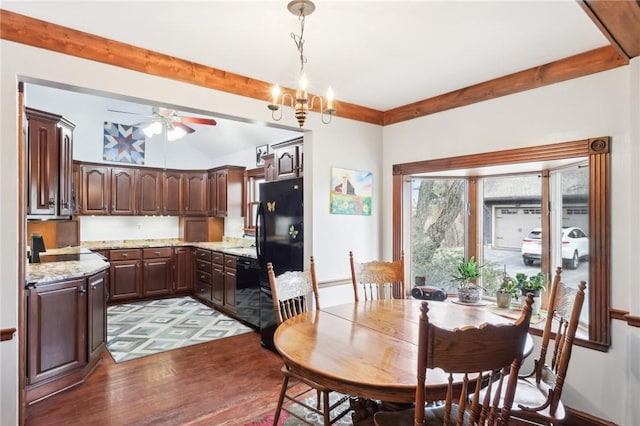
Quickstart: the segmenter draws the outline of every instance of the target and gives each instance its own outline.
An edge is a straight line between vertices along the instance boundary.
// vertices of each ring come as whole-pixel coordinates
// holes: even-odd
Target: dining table
[[[278,326],[274,336],[274,344],[286,364],[292,371],[334,391],[367,399],[384,401],[390,403],[412,403],[415,399],[417,375],[418,335],[421,300],[413,299],[390,299],[361,301],[337,305],[303,313],[287,320]],[[452,329],[489,324],[513,323],[513,319],[498,315],[481,306],[471,306],[454,303],[450,299],[445,301],[428,301],[428,321],[442,328]],[[426,400],[445,400],[449,375],[439,369],[429,369],[427,373]],[[529,334],[522,356],[530,354],[533,349],[533,340]]]

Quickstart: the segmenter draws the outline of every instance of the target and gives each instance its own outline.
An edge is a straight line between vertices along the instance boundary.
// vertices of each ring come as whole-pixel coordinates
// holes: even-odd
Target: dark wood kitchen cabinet
[[[208,206],[207,205],[207,186],[208,174],[204,171],[190,171],[188,172],[184,172],[182,177],[184,186],[183,191],[183,206],[185,215],[198,215],[203,216],[207,215]]]
[[[88,319],[87,332],[88,354],[89,361],[100,357],[100,353],[104,347],[107,338],[106,323],[106,304],[108,297],[108,273],[104,271],[87,278],[88,300]]]
[[[300,140],[289,141],[274,145],[275,150],[274,152],[275,180],[280,180],[300,177],[303,176],[303,146],[301,138]]]
[[[182,173],[175,171],[165,171],[163,178],[163,214],[168,215],[181,215],[183,212],[183,196]]]
[[[223,307],[224,305],[225,282],[224,259],[224,253],[215,251],[212,254],[212,300],[214,304],[219,307]]]
[[[209,250],[197,248],[195,252],[195,268],[194,291],[194,296],[195,296],[205,302],[212,303],[212,252]]]
[[[246,168],[238,166],[223,166],[223,167],[210,170],[208,173],[208,200],[209,214],[216,217],[239,216],[243,216],[244,174]]]
[[[236,300],[237,278],[236,270],[237,266],[237,257],[232,255],[224,254],[224,308],[228,311],[235,313],[236,311]]]
[[[139,215],[158,215],[162,214],[163,198],[163,175],[160,170],[139,168],[138,173],[138,193],[137,202]]]
[[[91,164],[80,164],[80,199],[81,203],[80,212],[84,215],[107,215],[109,212],[110,192],[111,186],[111,172],[110,167]]]
[[[75,125],[61,116],[29,108],[25,108],[25,113],[27,128],[28,184],[27,207],[27,218],[41,219],[62,218],[69,218],[73,212],[73,189],[72,154],[73,132]]]
[[[47,285],[41,285],[28,291],[28,352],[29,356],[28,375],[28,384],[33,384],[83,367],[87,361],[86,351],[87,301],[86,278],[80,278]]]
[[[95,367],[100,358],[100,353],[106,344],[106,271],[102,271],[88,277],[78,278],[57,282],[35,285],[27,290],[27,346],[26,401],[28,405],[72,386],[82,383]]]
[[[143,249],[143,269],[142,296],[146,297],[151,296],[159,296],[169,294],[173,288],[173,275],[172,252],[171,247],[163,247],[161,248],[147,248]]]
[[[109,288],[110,302],[132,299],[138,298],[142,296],[142,262],[141,264],[142,253],[142,249],[115,249],[109,251],[110,268],[109,275]]]
[[[137,199],[137,170],[130,168],[122,168],[112,167],[110,173],[111,173],[110,180],[110,208],[109,213],[115,215],[134,215],[138,214],[136,203]]]
[[[187,293],[191,291],[193,287],[193,274],[194,270],[193,263],[193,255],[194,249],[190,247],[174,247],[173,252],[174,285],[174,293]]]

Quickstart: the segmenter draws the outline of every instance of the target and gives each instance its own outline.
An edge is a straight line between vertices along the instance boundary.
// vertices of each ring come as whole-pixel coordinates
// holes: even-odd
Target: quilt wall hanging
[[[335,167],[331,169],[330,213],[334,214],[371,216],[372,198],[372,190],[373,176],[372,172],[343,169]]]
[[[104,122],[103,159],[107,161],[120,162],[140,165],[144,165],[145,153],[145,135],[142,130],[142,127],[131,125],[126,125],[114,123]]]

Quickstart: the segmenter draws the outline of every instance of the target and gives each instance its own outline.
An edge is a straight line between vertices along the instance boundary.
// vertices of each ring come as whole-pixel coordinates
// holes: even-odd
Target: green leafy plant
[[[468,259],[462,258],[456,266],[454,274],[452,274],[451,278],[458,283],[460,288],[471,287],[482,287],[475,282],[481,275],[480,269],[484,266],[477,262],[474,256]]]
[[[537,294],[544,289],[544,275],[541,271],[535,275],[528,276],[524,273],[520,273],[516,274],[516,280],[518,288],[521,290],[522,294],[526,294],[529,290],[530,291]]]
[[[519,298],[520,293],[520,289],[518,285],[518,281],[515,279],[507,275],[505,275],[502,281],[500,286],[497,290],[497,292],[502,293],[509,294],[515,299]]]

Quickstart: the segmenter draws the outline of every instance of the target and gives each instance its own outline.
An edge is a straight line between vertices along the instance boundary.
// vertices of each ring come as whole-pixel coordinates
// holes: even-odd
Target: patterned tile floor
[[[165,299],[110,306],[107,312],[107,348],[116,363],[179,348],[254,331],[251,328],[189,297],[178,298]]]

